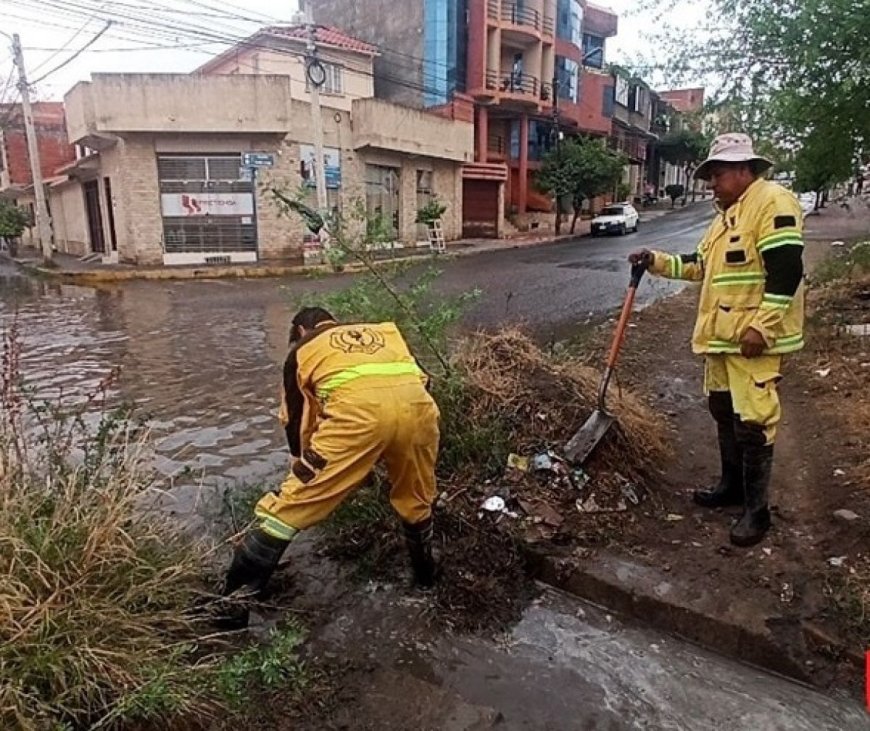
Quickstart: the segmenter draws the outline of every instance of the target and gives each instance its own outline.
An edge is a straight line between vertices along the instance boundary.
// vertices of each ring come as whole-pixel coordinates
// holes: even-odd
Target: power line
[[[30,82],[31,85],[36,85],[49,76],[67,65],[84,52],[89,47],[95,43],[112,25],[112,21],[107,21],[106,25],[89,41],[82,47],[70,56],[70,57],[36,79]]]
[[[91,22],[93,18],[89,18],[79,29],[75,31],[71,37],[66,41],[63,44],[60,48],[30,71],[30,73],[35,73],[45,66],[58,55],[69,48],[73,42],[85,29]]]
[[[200,38],[212,42],[240,46],[247,49],[268,50],[285,56],[306,57],[304,53],[255,41],[256,34],[244,36],[232,35],[206,28],[197,30],[163,20],[159,21],[114,10],[105,14],[117,24],[136,28],[137,32],[160,38],[170,37],[175,39],[179,37]],[[423,93],[441,94],[443,90],[429,85],[411,82],[406,79],[388,74],[379,74],[358,71],[361,75],[376,78]],[[82,13],[102,13],[101,8],[74,2],[42,2],[39,7],[43,8],[47,5],[71,17],[81,17]]]

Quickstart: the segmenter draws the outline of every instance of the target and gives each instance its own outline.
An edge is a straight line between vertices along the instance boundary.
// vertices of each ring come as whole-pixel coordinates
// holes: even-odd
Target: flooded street
[[[258,282],[143,282],[99,289],[59,285],[23,277],[7,265],[1,268],[0,327],[7,328],[16,320],[22,343],[22,373],[38,397],[76,401],[95,392],[102,381],[118,368],[119,376],[108,394],[110,404],[131,403],[152,429],[158,471],[176,485],[232,483],[255,484],[277,477],[286,463],[286,447],[274,416],[277,408],[279,368],[285,354],[290,303],[277,284]]]
[[[22,369],[26,380],[40,397],[75,400],[92,393],[116,368],[119,376],[108,395],[110,404],[130,403],[151,428],[156,456],[155,465],[183,504],[182,493],[196,486],[270,485],[281,476],[287,462],[286,443],[275,417],[278,405],[280,370],[286,351],[290,319],[295,308],[294,298],[305,292],[347,287],[352,278],[335,276],[250,280],[134,281],[97,288],[70,286],[28,277],[7,260],[0,260],[0,328],[9,327],[16,318],[23,345]],[[478,287],[483,295],[465,315],[464,327],[491,327],[505,321],[523,321],[542,338],[571,335],[575,324],[594,313],[605,312],[619,305],[626,289],[626,252],[655,242],[690,249],[709,212],[702,205],[652,222],[638,235],[600,239],[578,239],[528,250],[514,249],[440,262],[443,271],[436,292],[452,296]],[[673,284],[646,280],[638,294],[642,304],[675,290]]]

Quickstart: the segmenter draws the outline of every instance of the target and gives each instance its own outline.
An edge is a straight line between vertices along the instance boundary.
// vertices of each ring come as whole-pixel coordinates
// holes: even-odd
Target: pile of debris
[[[437,505],[436,538],[444,575],[435,592],[433,607],[442,620],[459,629],[500,628],[515,619],[534,591],[526,565],[526,544],[545,541],[571,551],[605,543],[631,515],[633,508],[654,495],[651,486],[659,466],[668,454],[668,424],[635,396],[615,386],[607,401],[618,420],[584,466],[570,465],[559,451],[595,408],[599,374],[569,359],[547,355],[521,330],[509,329],[490,334],[481,333],[460,343],[453,361],[464,392],[461,429],[472,432],[477,424],[498,422],[500,438],[511,447],[498,474],[471,463],[447,478]],[[404,557],[393,518],[385,515],[383,522],[347,525],[329,539],[331,555],[352,556],[365,564],[369,579],[398,580],[404,573]],[[450,412],[441,432],[451,430]],[[372,499],[363,493],[358,500]]]

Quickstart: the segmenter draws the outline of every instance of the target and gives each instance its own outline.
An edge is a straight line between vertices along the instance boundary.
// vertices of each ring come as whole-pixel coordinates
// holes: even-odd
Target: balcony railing
[[[487,13],[489,18],[495,20],[499,20],[499,4],[498,0],[488,0],[487,5]]]
[[[537,10],[525,7],[524,5],[516,3],[502,5],[501,20],[512,24],[512,25],[529,27],[537,31],[541,31],[542,23],[541,14]]]
[[[493,90],[505,93],[521,95],[528,95],[536,100],[539,96],[541,86],[538,79],[528,74],[513,72],[496,72],[488,71],[486,77],[486,85],[487,89]]]
[[[542,23],[542,29],[545,34],[549,35],[553,35],[555,31],[555,22],[553,18],[545,16]]]

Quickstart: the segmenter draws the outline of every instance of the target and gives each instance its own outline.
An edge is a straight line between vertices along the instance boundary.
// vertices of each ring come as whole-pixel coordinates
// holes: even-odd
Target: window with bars
[[[199,253],[256,251],[256,230],[253,212],[253,182],[242,178],[240,153],[221,155],[175,155],[159,156],[157,161],[159,190],[173,201],[173,196],[189,197],[203,196],[212,200],[217,196],[224,196],[232,202],[246,202],[248,212],[238,215],[222,213],[218,215],[175,215],[176,211],[163,215],[164,245],[166,253]]]

